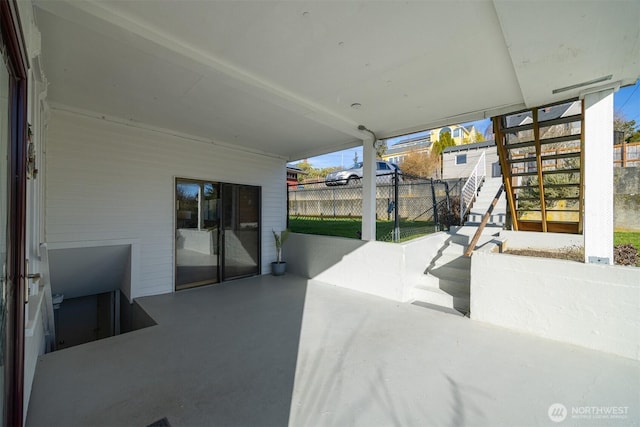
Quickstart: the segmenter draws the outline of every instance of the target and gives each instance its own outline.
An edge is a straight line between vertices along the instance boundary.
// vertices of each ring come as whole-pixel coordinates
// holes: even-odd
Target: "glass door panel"
[[[260,262],[260,187],[234,184],[223,184],[223,227],[224,231],[223,238],[224,243],[223,274],[224,280],[259,274]]]
[[[219,282],[219,211],[220,193],[219,184],[215,183],[177,179],[175,196],[176,208],[176,225],[175,236],[176,240],[175,269],[175,284],[176,290],[207,284]]]

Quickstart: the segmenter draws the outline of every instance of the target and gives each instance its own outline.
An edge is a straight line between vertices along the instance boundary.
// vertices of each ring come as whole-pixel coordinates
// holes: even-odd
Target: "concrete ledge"
[[[559,249],[574,246],[584,246],[584,236],[564,233],[548,233],[504,230],[500,232],[500,239],[506,242],[506,249],[512,248],[523,249],[539,249],[543,250],[548,249]]]
[[[292,233],[283,251],[289,272],[326,283],[398,301],[408,301],[411,297],[411,290],[417,282],[448,237],[447,233],[439,232],[401,244],[359,240],[336,237]]]
[[[477,320],[555,340],[640,360],[640,268],[604,265],[585,264],[569,261],[502,254],[480,251],[476,251],[472,257],[471,270],[471,318]]]

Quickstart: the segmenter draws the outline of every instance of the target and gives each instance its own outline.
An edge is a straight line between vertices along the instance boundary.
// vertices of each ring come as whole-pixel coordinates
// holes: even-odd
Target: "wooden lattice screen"
[[[514,230],[573,233],[582,234],[583,175],[581,166],[583,162],[583,102],[577,100],[549,106],[536,108],[493,118],[494,130],[507,198],[512,216],[512,222]]]

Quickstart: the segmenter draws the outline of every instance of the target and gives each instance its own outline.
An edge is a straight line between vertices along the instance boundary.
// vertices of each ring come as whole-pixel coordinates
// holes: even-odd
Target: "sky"
[[[635,120],[636,124],[640,124],[640,80],[635,85],[622,88],[614,94],[614,110],[616,114],[620,114],[627,120]],[[354,163],[354,156],[358,155],[358,160],[362,160],[362,146],[349,149],[307,159],[311,165],[316,168],[324,168],[338,166],[343,167],[347,167]],[[473,122],[463,123],[462,126],[474,125],[479,132],[484,133],[485,129],[490,123],[490,118]],[[387,139],[388,147],[400,141],[403,137]],[[425,134],[428,132],[421,132],[418,134]]]

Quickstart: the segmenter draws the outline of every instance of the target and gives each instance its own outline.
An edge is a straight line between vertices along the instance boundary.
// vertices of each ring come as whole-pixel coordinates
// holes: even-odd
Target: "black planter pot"
[[[276,276],[280,276],[285,274],[286,270],[286,262],[273,262],[272,261],[271,266],[272,275]]]

